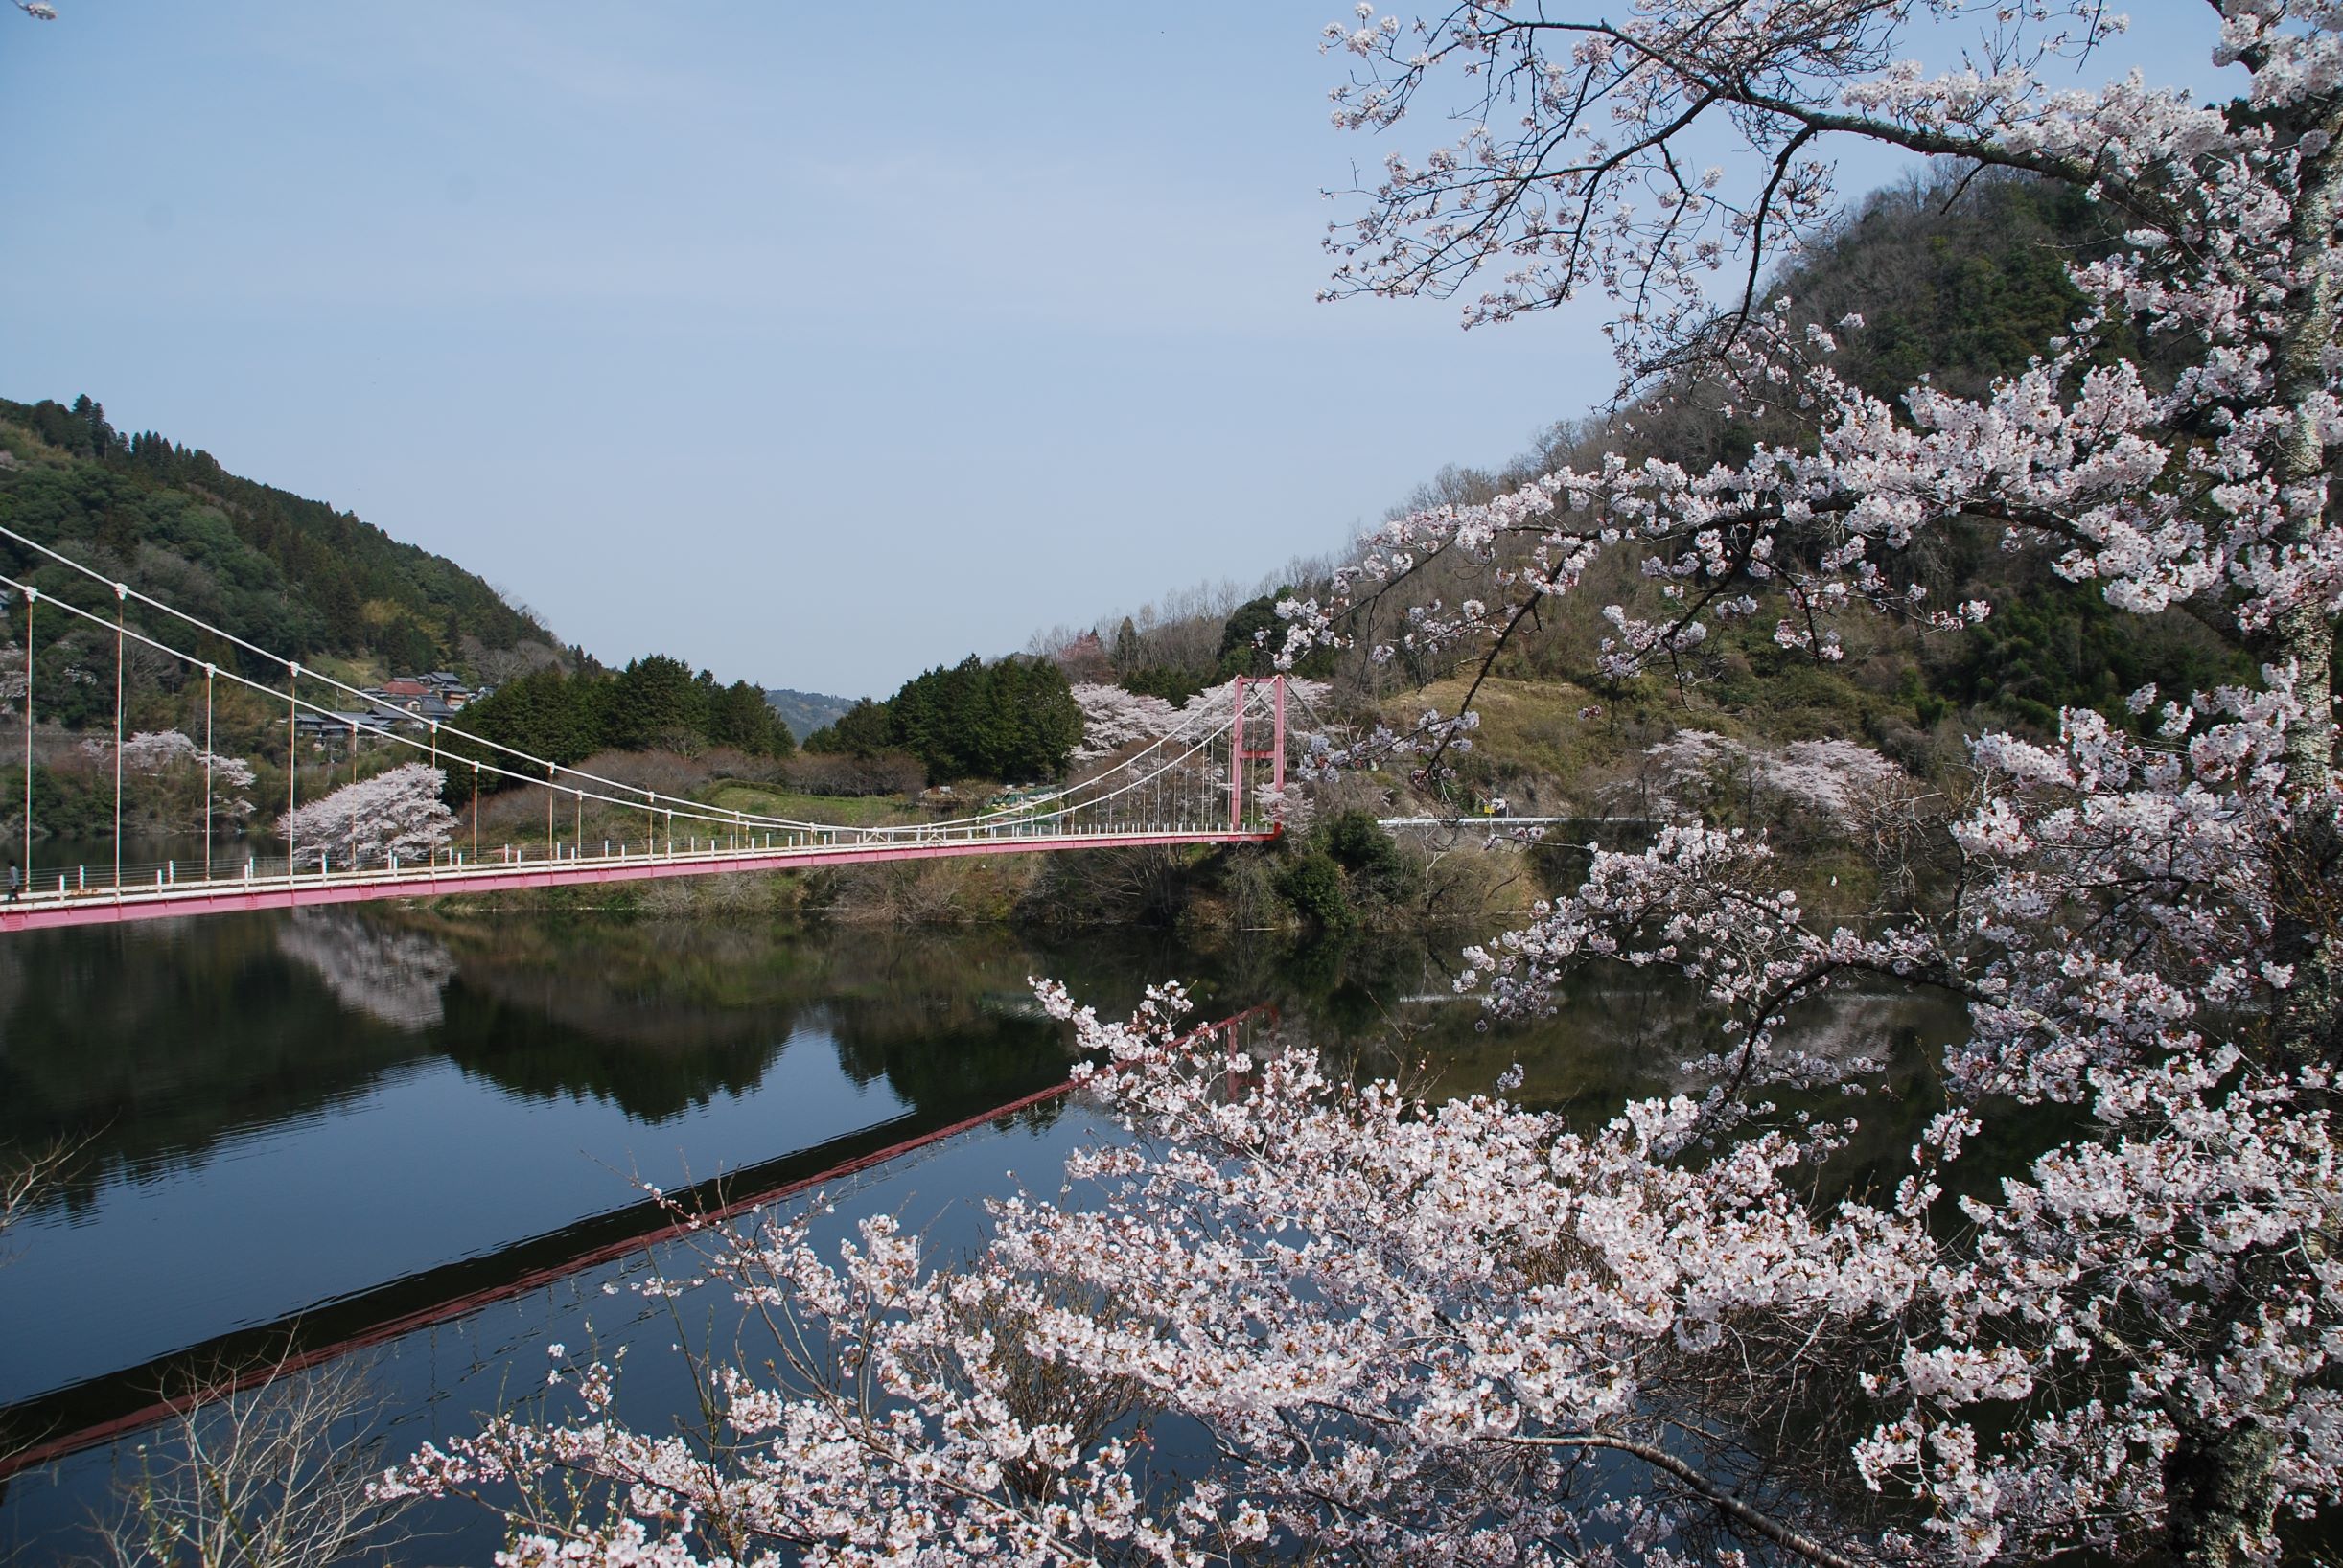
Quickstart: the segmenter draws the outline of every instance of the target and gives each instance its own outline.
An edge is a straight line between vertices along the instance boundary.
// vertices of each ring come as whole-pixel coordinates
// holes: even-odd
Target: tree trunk
[[[2296,820],[2277,845],[2272,954],[2295,973],[2273,1020],[2277,1056],[2285,1066],[2343,1066],[2343,970],[2335,952],[2338,838],[2329,796],[2335,772],[2334,628],[2323,603],[2291,606],[2253,640],[2254,651],[2268,664],[2292,667],[2303,717],[2286,735],[2286,791]],[[2268,1556],[2276,1510],[2274,1472],[2281,1446],[2277,1430],[2250,1409],[2224,1425],[2193,1410],[2172,1408],[2176,1443],[2164,1462],[2166,1558],[2194,1568],[2225,1568]],[[2311,265],[2288,300],[2284,328],[2273,345],[2274,400],[2292,415],[2270,470],[2290,511],[2275,541],[2280,546],[2311,546],[2331,524],[2335,482],[2320,415],[2338,314],[2337,289],[2330,267]],[[2292,131],[2324,130],[2331,145],[2303,162],[2291,233],[2297,255],[2323,256],[2333,248],[2343,205],[2343,124],[2331,109]],[[2259,1267],[2244,1262],[2220,1309],[2224,1330],[2255,1310]],[[2285,1395],[2266,1389],[2258,1403],[2265,1410],[2284,1408]]]
[[[2169,1561],[2193,1568],[2228,1568],[2265,1557],[2276,1510],[2272,1473],[2279,1447],[2275,1434],[2261,1422],[2250,1418],[2222,1428],[2187,1420],[2179,1424],[2177,1444],[2165,1462],[2166,1540]]]
[[[2343,1066],[2343,971],[2333,947],[2338,844],[2329,794],[2334,775],[2334,629],[2323,604],[2296,604],[2279,616],[2260,642],[2267,659],[2293,666],[2304,715],[2287,739],[2287,792],[2300,816],[2279,850],[2274,957],[2294,967],[2295,980],[2276,1022],[2280,1057],[2295,1065]],[[2293,414],[2273,466],[2275,476],[2293,509],[2277,541],[2282,546],[2310,546],[2329,526],[2335,481],[2317,407],[2325,396],[2330,351],[2337,336],[2337,291],[2331,267],[2312,264],[2288,302],[2284,332],[2273,346],[2277,400]],[[2297,256],[2322,257],[2334,248],[2343,200],[2343,118],[2331,108],[2296,132],[2322,131],[2331,145],[2303,161],[2291,233]]]

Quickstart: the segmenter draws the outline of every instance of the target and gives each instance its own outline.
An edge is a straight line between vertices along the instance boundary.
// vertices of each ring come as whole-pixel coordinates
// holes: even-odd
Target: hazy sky
[[[98,397],[115,424],[208,449],[232,471],[332,502],[478,571],[606,660],[657,650],[765,684],[879,696],[928,664],[1020,648],[1038,626],[1089,620],[1207,577],[1252,582],[1297,555],[1331,550],[1446,463],[1496,464],[1610,390],[1595,309],[1464,334],[1450,303],[1315,305],[1329,188],[1381,150],[1328,127],[1326,95],[1340,68],[1315,49],[1332,0],[1210,4],[681,5],[62,0],[52,25],[1,14],[0,396]],[[1856,188],[1893,173],[1885,159],[1848,172]]]

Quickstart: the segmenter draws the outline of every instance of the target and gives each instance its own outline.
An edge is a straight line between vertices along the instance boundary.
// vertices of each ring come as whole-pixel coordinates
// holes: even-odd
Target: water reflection
[[[789,1041],[810,1027],[833,1044],[841,1071],[858,1086],[881,1083],[907,1105],[960,1104],[969,1093],[1063,1069],[1056,1032],[1036,1020],[1023,980],[1055,966],[1056,956],[1000,937],[853,936],[835,941],[681,922],[443,921],[429,915],[337,911],[213,917],[102,931],[31,933],[0,946],[0,1146],[26,1147],[57,1136],[92,1139],[89,1156],[51,1202],[77,1209],[112,1184],[159,1180],[202,1164],[224,1139],[313,1118],[348,1104],[403,1069],[440,1059],[501,1093],[541,1100],[594,1100],[648,1126],[757,1089]]]
[[[434,937],[369,922],[354,911],[325,909],[295,911],[278,927],[279,951],[315,973],[341,1005],[412,1033],[441,1022],[444,1016],[443,990],[457,969],[453,958]]]
[[[874,934],[824,937],[691,922],[537,922],[461,925],[441,933],[459,966],[436,1045],[460,1067],[514,1093],[544,1098],[589,1096],[609,1100],[641,1122],[660,1123],[722,1095],[749,1094],[760,1083],[781,1043],[808,1027],[828,1038],[842,1072],[860,1086],[880,1082],[910,1107],[931,1111],[964,1106],[969,1095],[1064,1070],[1058,1032],[1038,1021],[1022,981],[1042,957],[997,934],[959,938]]]
[[[384,1292],[455,1263],[536,1251],[531,1267],[557,1260],[580,1225],[638,1201],[637,1181],[672,1188],[784,1161],[874,1129],[907,1128],[963,1118],[1065,1076],[1062,1032],[1034,1010],[1022,980],[1049,958],[1010,941],[815,940],[708,925],[531,920],[448,922],[425,912],[367,911],[220,918],[106,933],[50,933],[14,949],[13,987],[0,1015],[0,1141],[22,1148],[58,1136],[90,1141],[82,1165],[12,1237],[21,1257],[0,1275],[0,1405],[22,1402]]]
[[[24,1148],[57,1137],[91,1141],[85,1157],[51,1201],[78,1211],[111,1185],[158,1181],[202,1163],[221,1141],[241,1131],[313,1117],[348,1102],[386,1073],[431,1053],[426,1038],[347,1005],[308,966],[288,957],[278,933],[282,916],[253,914],[102,930],[19,934],[0,946],[9,960],[7,989],[0,993],[0,1146]]]
[[[1283,1011],[1320,1048],[1378,1072],[1404,1069],[1468,1091],[1521,1061],[1524,1102],[1608,1115],[1625,1095],[1690,1087],[1681,1065],[1714,1041],[1698,991],[1656,977],[1613,977],[1570,996],[1555,1019],[1490,1030],[1473,1000],[1452,994],[1456,940],[1236,943],[1205,952],[1148,939],[1032,942],[1003,933],[789,932],[696,922],[531,918],[448,920],[426,911],[370,909],[217,917],[103,931],[31,933],[0,945],[0,1146],[31,1146],[52,1137],[92,1138],[90,1156],[52,1203],[78,1210],[113,1183],[157,1181],[201,1164],[224,1139],[330,1115],[402,1072],[437,1060],[502,1095],[542,1102],[595,1102],[652,1128],[759,1089],[793,1038],[818,1033],[847,1080],[921,1111],[964,1111],[975,1097],[1063,1071],[1062,1039],[1035,1014],[1027,978],[1056,975],[1106,1012],[1128,1007],[1150,980],[1186,978],[1204,1016],[1264,1003]],[[1810,1008],[1828,1050],[1918,1061],[1959,1028],[1959,1010],[1902,995],[1836,991]]]
[[[61,1134],[92,1141],[83,1165],[15,1237],[17,1261],[0,1271],[0,1441],[85,1427],[138,1409],[191,1358],[270,1356],[429,1319],[623,1250],[656,1224],[631,1180],[674,1188],[720,1177],[777,1186],[1064,1078],[1066,1037],[1033,1006],[1027,977],[1051,974],[1108,1014],[1129,1008],[1151,980],[1186,978],[1205,1018],[1265,1004],[1297,1035],[1367,1072],[1402,1072],[1449,1092],[1476,1092],[1520,1063],[1519,1099],[1592,1122],[1632,1095],[1691,1087],[1682,1064],[1714,1040],[1697,991],[1638,975],[1588,985],[1551,1021],[1492,1027],[1451,988],[1461,935],[1423,941],[1234,942],[1205,951],[1148,935],[1034,940],[1008,933],[796,932],[764,925],[562,916],[454,919],[431,909],[380,907],[30,934],[0,944],[0,1147],[26,1147]],[[1815,1007],[1837,1049],[1919,1063],[1959,1026],[1958,1013],[1906,996],[1837,992]],[[1859,1187],[1930,1102],[1930,1084],[1891,1076],[1837,1178]],[[1084,1113],[1049,1110],[1019,1123],[1049,1158],[1021,1169],[1043,1182],[1067,1138],[1096,1131]],[[953,1173],[955,1202],[1001,1189],[1002,1172],[958,1155],[924,1167]],[[444,1384],[422,1378],[416,1398],[443,1398]]]

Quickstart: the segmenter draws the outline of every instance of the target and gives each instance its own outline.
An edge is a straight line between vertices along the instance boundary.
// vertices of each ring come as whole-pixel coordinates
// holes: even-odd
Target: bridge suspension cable
[[[1194,703],[1177,724],[1068,783],[959,818],[864,826],[723,807],[591,772],[439,720],[416,721],[383,708],[361,689],[263,648],[0,524],[0,535],[112,598],[110,617],[18,575],[0,573],[0,586],[23,594],[25,609],[24,816],[19,868],[0,927],[83,923],[92,893],[127,910],[119,917],[410,893],[687,874],[843,859],[869,860],[1149,842],[1202,842],[1266,837],[1276,832],[1284,781],[1285,697],[1283,679],[1235,680],[1224,702]],[[36,611],[42,605],[114,639],[112,866],[93,882],[88,865],[35,874]],[[346,844],[296,842],[303,714],[323,733],[349,733],[355,783],[360,738],[412,750],[437,771],[471,769],[471,853],[443,843],[419,860],[370,849],[354,811]],[[133,865],[124,861],[127,726],[132,648],[149,650],[203,676],[203,863],[195,878],[182,878],[176,862]],[[286,703],[286,840],[282,867],[251,854],[223,877],[216,858],[219,683]],[[545,841],[538,860],[526,843],[481,849],[482,776],[546,791]],[[178,647],[129,620],[133,604],[285,673],[284,688]],[[587,806],[644,817],[641,844],[621,833],[589,853]],[[357,701],[341,711],[300,695],[304,680]],[[1245,763],[1268,762],[1265,800],[1246,794]],[[561,844],[556,810],[560,794],[571,796],[571,842]],[[1248,749],[1247,726],[1271,744]]]

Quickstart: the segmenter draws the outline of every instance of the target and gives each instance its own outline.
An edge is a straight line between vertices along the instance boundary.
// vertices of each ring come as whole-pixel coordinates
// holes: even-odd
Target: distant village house
[[[329,749],[394,730],[421,730],[432,725],[450,722],[484,691],[474,688],[452,672],[435,671],[418,676],[398,676],[360,692],[366,705],[336,710],[301,712],[295,720],[296,733],[303,739]]]

